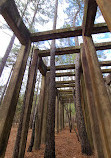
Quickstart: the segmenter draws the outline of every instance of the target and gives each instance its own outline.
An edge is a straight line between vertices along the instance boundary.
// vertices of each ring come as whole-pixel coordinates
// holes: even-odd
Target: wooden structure
[[[105,85],[105,81],[108,86],[111,82],[111,74],[104,80],[102,74],[103,73],[111,73],[111,69],[101,69],[101,67],[106,66],[111,66],[111,61],[98,62],[96,51],[99,50],[111,49],[111,42],[97,43],[94,44],[91,35],[94,34],[109,32],[111,31],[111,1],[103,0],[85,0],[85,8],[84,12],[83,25],[75,28],[51,30],[49,31],[33,33],[30,33],[23,22],[19,14],[14,0],[0,0],[0,12],[22,45],[16,62],[10,82],[5,96],[1,106],[0,107],[1,114],[0,115],[0,158],[4,157],[12,124],[19,95],[20,90],[29,53],[31,45],[31,42],[37,42],[47,40],[79,36],[83,36],[83,42],[80,46],[76,46],[56,49],[56,55],[61,55],[77,53],[81,54],[81,91],[82,93],[81,100],[85,122],[86,127],[89,138],[92,137],[95,154],[97,158],[111,158],[111,139],[110,135],[111,131],[111,104],[107,90]],[[21,136],[19,152],[18,157],[23,158],[25,150],[29,123],[29,119],[32,105],[35,82],[36,72],[37,66],[42,75],[42,84],[41,89],[39,110],[39,114],[38,118],[40,123],[38,127],[38,123],[36,123],[36,132],[39,127],[37,135],[35,136],[39,141],[34,143],[35,149],[40,147],[40,143],[46,143],[46,120],[47,116],[48,92],[48,84],[50,81],[49,77],[50,73],[50,68],[45,65],[42,58],[50,55],[50,50],[35,50],[33,60],[31,64],[30,72],[28,81],[27,86],[27,91],[26,95],[29,98],[25,100],[25,104],[26,104],[23,121],[23,128]],[[64,128],[64,104],[69,101],[74,102],[73,94],[73,90],[75,86],[75,80],[68,80],[66,81],[57,81],[56,84],[57,93],[56,98],[56,114],[55,121],[56,131],[58,132]],[[105,19],[106,23],[94,24],[95,17],[98,5]],[[75,65],[71,64],[69,65],[64,65],[56,66],[56,70],[75,70]],[[56,73],[56,77],[71,76],[75,76],[75,71],[72,72]],[[70,89],[61,89],[64,87],[70,87]]]

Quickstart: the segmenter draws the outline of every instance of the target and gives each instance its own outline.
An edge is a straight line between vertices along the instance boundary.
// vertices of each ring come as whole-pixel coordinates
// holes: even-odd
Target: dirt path
[[[56,146],[56,158],[95,158],[95,156],[91,156],[89,157],[81,154],[81,151],[80,144],[77,140],[76,136],[74,132],[71,133],[70,134],[68,129],[66,129],[64,130],[58,134],[57,134],[55,138]],[[12,155],[13,149],[16,133],[16,129],[13,128],[11,132],[11,135],[8,143],[8,147],[7,149],[5,158],[12,158]],[[44,150],[45,146],[43,145],[42,145],[40,150],[38,151],[34,151],[30,153],[26,152],[25,157],[26,158],[43,158],[44,154]],[[29,145],[30,135],[31,137],[31,131],[29,131],[27,146]]]

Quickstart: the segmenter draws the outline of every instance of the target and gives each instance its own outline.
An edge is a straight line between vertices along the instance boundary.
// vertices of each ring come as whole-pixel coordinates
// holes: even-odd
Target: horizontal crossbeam
[[[75,87],[75,84],[56,84],[56,88],[60,88],[69,87]]]
[[[31,41],[34,42],[49,40],[64,38],[70,37],[81,36],[82,36],[82,28],[81,26],[74,28],[73,27],[69,28],[67,28],[59,29],[47,31],[34,33],[31,34]],[[92,34],[102,33],[106,32],[109,32],[109,30],[106,24],[107,23],[98,23],[100,24],[95,24],[92,30]]]
[[[65,81],[56,81],[56,84],[68,84],[75,83],[75,80],[69,80]]]
[[[64,90],[58,90],[60,94],[61,93],[71,93],[72,95],[73,91],[72,89],[66,89]]]
[[[111,69],[102,69],[102,73],[111,73]]]
[[[75,69],[75,64],[70,64],[68,65],[62,65],[56,66],[56,70],[62,70]],[[50,71],[50,67],[47,67],[47,71]]]
[[[71,72],[66,72],[64,73],[56,73],[56,77],[57,77],[70,76],[75,76],[75,73]]]
[[[58,48],[56,50],[55,54],[58,55],[72,54],[76,53],[80,53],[80,48],[82,47],[78,46],[74,46],[72,47]],[[101,43],[95,43],[95,47],[97,51],[100,50],[102,50],[111,49],[111,42],[105,42]],[[39,56],[44,57],[50,56],[50,50],[40,50],[39,52]]]

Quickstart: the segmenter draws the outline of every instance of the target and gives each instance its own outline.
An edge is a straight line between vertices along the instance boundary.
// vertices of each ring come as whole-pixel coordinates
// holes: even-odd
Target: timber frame
[[[2,111],[0,118],[0,158],[4,157],[12,124],[18,99],[24,73],[26,67],[26,63],[28,58],[31,45],[31,42],[36,42],[64,38],[79,36],[83,36],[83,43],[79,46],[68,47],[62,48],[57,48],[55,54],[57,55],[61,55],[77,53],[81,54],[81,81],[82,103],[84,118],[85,120],[89,115],[90,125],[86,121],[85,123],[88,130],[89,127],[92,132],[93,146],[94,146],[95,154],[97,158],[111,158],[111,136],[110,138],[111,130],[111,104],[107,90],[105,84],[110,85],[111,83],[111,68],[105,69],[101,67],[107,66],[111,66],[111,61],[103,61],[99,62],[97,58],[96,51],[101,50],[111,49],[111,42],[94,43],[91,36],[94,34],[110,32],[111,30],[111,1],[103,0],[85,0],[84,14],[83,21],[83,26],[73,28],[69,28],[59,29],[41,32],[32,33],[28,30],[18,12],[17,7],[14,0],[0,0],[0,12],[22,45],[13,72],[6,94],[2,103],[3,106],[0,106],[0,111]],[[47,110],[46,106],[48,102],[48,84],[45,88],[45,83],[50,83],[49,82],[50,67],[46,66],[43,61],[43,57],[50,56],[50,50],[41,50],[35,49],[33,54],[37,57],[33,61],[31,67],[33,80],[29,74],[29,81],[31,84],[31,89],[26,93],[27,97],[29,94],[29,100],[25,100],[27,104],[25,109],[27,114],[24,118],[23,123],[26,124],[29,120],[33,98],[34,89],[35,85],[36,68],[38,68],[43,77],[42,80],[41,98],[40,104],[42,108],[40,111],[40,118],[39,141],[37,143],[38,149],[40,146],[40,142],[45,142],[46,138],[45,137],[45,118],[47,117],[45,113]],[[70,98],[70,102],[74,103],[75,79],[71,79],[73,80],[56,81],[56,94],[56,128],[57,132],[64,128],[64,105],[68,103]],[[76,68],[75,64],[70,64],[68,65],[64,65],[56,66],[56,71],[69,70],[65,72],[60,73],[56,72],[56,78],[58,77],[71,76],[75,78],[75,67]],[[93,24],[94,22],[97,10],[98,5],[100,9],[106,22],[106,23]],[[26,141],[23,136],[27,137],[26,133],[22,133],[22,140],[23,146],[20,146],[19,157],[24,157]],[[102,73],[110,73],[107,77],[103,79]],[[26,130],[28,131],[28,126],[26,127],[24,126],[23,132]],[[60,123],[58,119],[63,116],[60,121]],[[60,116],[58,116],[58,111],[60,112]],[[28,83],[27,82],[27,86],[30,87]]]

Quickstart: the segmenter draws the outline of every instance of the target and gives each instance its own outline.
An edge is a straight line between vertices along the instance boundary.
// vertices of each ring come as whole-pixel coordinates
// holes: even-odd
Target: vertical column
[[[20,142],[19,153],[18,157],[21,158],[25,157],[24,156],[26,145],[28,131],[30,118],[31,111],[33,99],[35,85],[37,72],[38,59],[38,55],[37,52],[34,52],[34,53],[31,65],[28,79],[27,84],[27,88],[26,92],[24,105],[25,105],[24,115],[23,118],[22,129]]]
[[[93,145],[92,133],[91,126],[90,116],[89,112],[87,99],[85,85],[84,80],[83,73],[81,73],[81,101],[83,112],[85,123],[88,136],[88,138],[90,142],[92,149],[94,148]]]
[[[63,105],[63,130],[64,128],[64,103]]]
[[[59,95],[58,93],[57,104],[57,133],[59,133]]]
[[[55,103],[56,101],[55,106],[55,130],[57,133],[57,107],[58,99],[56,95],[56,98]]]
[[[35,138],[34,148],[37,150],[40,149],[41,140],[42,130],[43,119],[44,105],[45,90],[45,78],[46,80],[45,76],[42,76],[42,81],[41,86],[40,97],[38,111],[38,118],[36,119],[38,119],[36,123],[40,124],[37,126],[35,126],[39,128],[37,129],[35,130],[38,131]]]
[[[62,108],[60,100],[59,102],[59,128],[61,132],[62,128],[62,119],[61,110]]]
[[[111,157],[111,141],[110,137],[111,129],[111,104],[108,95],[105,85],[102,75],[102,74],[98,60],[94,44],[91,37],[83,37],[84,40],[84,44],[86,55],[87,60],[89,68],[89,73],[90,73],[92,89],[94,97],[95,107],[96,107],[97,115],[99,123],[100,131],[101,136],[103,145],[103,150],[106,157]]]
[[[4,157],[5,152],[7,145],[10,132],[14,116],[18,99],[19,95],[20,88],[21,86],[24,73],[30,49],[30,43],[31,45],[30,41],[27,45],[28,46],[22,46],[19,52],[18,56],[13,72],[8,88],[5,96],[1,106],[0,107],[1,114],[0,115],[0,152],[0,157]]]
[[[50,76],[49,78],[50,72],[47,72],[46,74],[46,78],[45,91],[44,105],[43,119],[42,130],[42,134],[41,139],[42,143],[44,143],[45,145],[46,141],[46,134],[47,120],[47,112],[48,104],[49,92],[49,88]]]
[[[81,65],[80,54],[77,54],[76,58],[75,69],[75,89],[76,105],[76,112],[77,124],[78,132],[80,137],[81,147],[82,153],[89,155],[93,154],[92,153],[92,150],[89,142],[86,130],[86,128],[84,120],[82,108],[81,103],[81,98],[80,87],[81,89],[80,81],[81,69]]]

